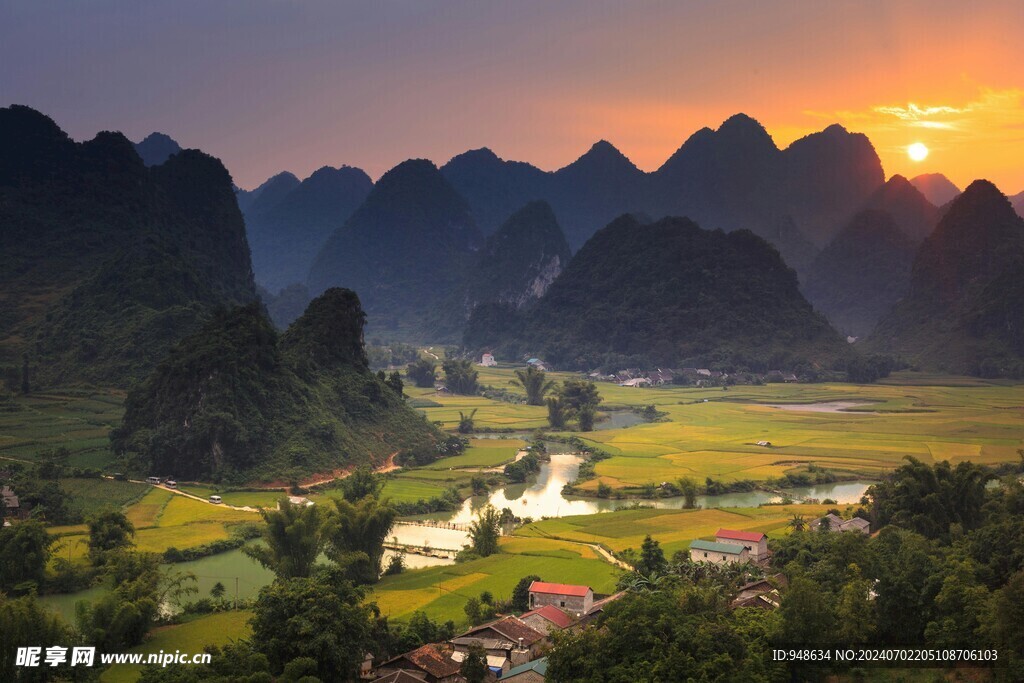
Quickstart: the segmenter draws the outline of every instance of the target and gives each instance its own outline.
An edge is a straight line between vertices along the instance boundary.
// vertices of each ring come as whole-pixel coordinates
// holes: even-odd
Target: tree
[[[345,499],[351,502],[356,502],[367,496],[378,498],[385,484],[383,478],[375,473],[368,465],[361,465],[346,477],[340,480],[340,488]]]
[[[475,408],[467,413],[459,412],[460,418],[457,430],[461,434],[469,434],[473,432],[475,427],[474,422],[474,417],[478,409]]]
[[[546,373],[534,366],[528,366],[527,368],[515,370],[516,379],[509,383],[521,387],[525,391],[527,398],[527,405],[537,406],[544,405],[544,398],[546,393],[555,387],[556,381],[546,379]]]
[[[572,412],[577,413],[585,407],[589,406],[595,409],[602,400],[594,383],[590,381],[571,379],[564,381],[558,392],[561,399]]]
[[[783,597],[779,611],[782,617],[781,643],[789,644],[826,645],[832,643],[836,624],[835,616],[830,607],[827,598],[816,583],[804,576],[797,576],[792,579],[788,588]]]
[[[489,671],[487,663],[487,653],[481,645],[474,643],[469,646],[467,654],[460,667],[460,674],[466,679],[467,683],[482,683],[486,678]]]
[[[849,577],[840,592],[836,607],[837,627],[837,641],[844,644],[860,645],[868,642],[874,633],[877,618],[871,596],[871,581],[862,577],[860,568],[854,564],[849,566]]]
[[[34,593],[13,600],[0,592],[0,644],[0,680],[17,681],[71,680],[70,671],[63,667],[48,671],[49,667],[34,669],[16,665],[16,652],[19,647],[71,646],[76,643],[71,628],[54,612],[39,602]]]
[[[481,556],[486,557],[499,551],[498,541],[500,537],[500,514],[492,505],[487,505],[481,511],[470,527],[471,548]]]
[[[791,518],[787,523],[789,527],[795,531],[804,531],[807,527],[807,522],[804,516],[798,513],[793,513]]]
[[[641,574],[648,575],[664,572],[667,564],[664,554],[659,542],[655,540],[648,534],[642,543],[640,557],[636,565],[636,571]]]
[[[320,514],[317,506],[294,505],[286,499],[281,499],[278,510],[259,510],[266,524],[263,534],[264,545],[243,547],[243,551],[266,568],[274,572],[280,580],[310,576],[317,558],[325,544]]]
[[[410,364],[407,369],[407,374],[417,388],[433,388],[436,376],[436,365],[426,358],[422,358]]]
[[[537,575],[527,575],[520,579],[514,588],[511,595],[511,606],[514,611],[523,612],[529,610],[529,588],[532,583],[536,581],[542,581],[541,577]]]
[[[565,406],[561,399],[554,397],[548,397],[546,401],[548,412],[548,418],[549,426],[553,429],[564,429],[566,424],[567,418]]]
[[[312,658],[317,664],[316,676],[323,682],[357,680],[359,668],[367,651],[375,651],[374,626],[378,613],[374,604],[365,604],[363,592],[341,577],[339,571],[322,569],[308,577],[280,578],[261,589],[253,607],[252,642],[255,648],[267,657],[272,672],[282,672],[287,664],[299,658]]]
[[[596,411],[594,407],[589,405],[582,408],[578,411],[578,422],[580,431],[586,432],[593,431],[596,417]]]
[[[58,538],[48,534],[43,523],[37,520],[28,520],[15,525],[0,528],[0,590],[10,591],[24,582],[41,583],[45,577],[45,570],[51,556],[51,551]]]
[[[481,623],[481,611],[482,607],[479,598],[473,596],[469,598],[464,606],[464,611],[471,624],[474,625]]]
[[[476,395],[479,389],[478,380],[478,373],[474,368],[471,360],[465,359],[452,359],[443,361],[442,368],[445,374],[445,383],[449,391],[456,394],[469,395]]]
[[[400,397],[404,395],[404,385],[400,373],[397,371],[392,371],[384,382]]]
[[[124,549],[133,545],[132,539],[135,534],[135,527],[120,510],[108,510],[97,515],[88,522],[89,534],[89,554],[94,565],[100,565],[104,563],[108,553]]]
[[[696,500],[698,493],[698,486],[695,480],[689,477],[683,477],[678,480],[678,485],[684,498],[684,507],[687,509],[692,509],[696,507]]]
[[[221,600],[224,596],[226,592],[226,589],[223,583],[218,580],[211,589],[210,592],[210,596],[215,600]]]
[[[355,503],[339,499],[334,500],[335,509],[331,513],[325,525],[326,553],[332,560],[348,569],[348,577],[358,583],[374,583],[378,580],[382,570],[381,564],[384,552],[383,545],[394,524],[397,514],[395,508],[388,502],[367,496]]]

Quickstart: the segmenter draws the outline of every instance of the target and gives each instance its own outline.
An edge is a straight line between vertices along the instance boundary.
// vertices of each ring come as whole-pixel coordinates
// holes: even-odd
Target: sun
[[[916,142],[907,147],[907,153],[910,159],[915,162],[923,161],[929,154],[929,150],[926,145],[920,142]]]

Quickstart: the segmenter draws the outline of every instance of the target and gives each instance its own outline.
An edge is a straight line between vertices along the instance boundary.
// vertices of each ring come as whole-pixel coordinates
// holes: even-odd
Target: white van
[[[174,489],[177,488],[177,482],[173,480],[167,480],[164,485],[168,488]]]
[[[209,498],[209,502],[214,504],[218,504],[222,503],[222,499],[221,496],[217,495],[211,495]]]
[[[147,483],[150,484],[154,485],[158,485],[162,482],[161,481],[159,477],[151,476],[146,478]]]

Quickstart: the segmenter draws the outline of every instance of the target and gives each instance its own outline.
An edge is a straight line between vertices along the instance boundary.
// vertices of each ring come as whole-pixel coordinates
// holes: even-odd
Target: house
[[[731,608],[750,607],[762,609],[777,609],[780,605],[781,598],[778,588],[766,579],[758,580],[740,587],[737,595],[731,604]],[[784,578],[780,575],[775,578],[784,582]]]
[[[595,600],[591,608],[573,625],[572,629],[579,629],[589,624],[597,619],[603,612],[606,606],[623,596],[625,592],[621,590],[620,592]]]
[[[502,681],[511,681],[515,683],[541,683],[546,680],[547,662],[547,658],[545,657],[527,663],[514,668],[503,674],[500,679]]]
[[[650,379],[643,377],[631,379],[619,383],[619,386],[636,388],[642,386],[651,386],[652,383]]]
[[[498,365],[494,357],[490,352],[482,354],[480,365],[484,367],[492,367]]]
[[[374,683],[424,683],[424,679],[414,675],[408,671],[402,670],[397,670],[374,679]]]
[[[546,605],[554,606],[578,617],[588,612],[593,605],[594,600],[592,589],[587,586],[549,583],[534,580],[529,587],[529,607],[533,609]]]
[[[454,648],[452,659],[461,665],[469,653],[471,646],[477,646],[482,647],[486,654],[487,665],[490,671],[497,677],[515,666],[530,661],[532,654],[530,649],[506,638],[483,638],[472,636],[459,636],[450,641]]]
[[[719,564],[728,563],[740,563],[749,561],[749,550],[744,546],[728,543],[711,542],[700,540],[693,540],[690,545],[690,560],[696,562],[707,562]]]
[[[705,377],[711,377],[712,375],[711,370],[705,368],[696,369],[696,374]]]
[[[4,485],[0,491],[0,496],[2,496],[2,504],[4,508],[3,515],[4,518],[10,518],[21,519],[26,517],[28,513],[28,509],[22,507],[19,498],[11,487]]]
[[[537,358],[531,358],[527,360],[527,364],[532,366],[542,371],[547,371],[548,367],[545,362]]]
[[[870,534],[870,524],[867,520],[857,517],[848,520],[844,520],[832,512],[823,517],[810,523],[810,527],[815,530],[819,529],[827,524],[827,530],[834,532],[843,532],[854,531],[866,534]]]
[[[474,627],[462,634],[459,638],[470,638],[482,640],[505,640],[515,644],[516,648],[509,653],[510,662],[513,667],[539,657],[547,644],[547,635],[532,628],[515,616],[507,616],[500,619]]]
[[[449,645],[427,644],[417,649],[397,656],[381,664],[378,668],[378,681],[399,671],[404,671],[411,674],[428,683],[457,683],[463,680],[460,673],[460,664],[451,658],[453,650]]]
[[[649,378],[652,384],[659,386],[672,383],[675,376],[673,372],[669,370],[658,369],[657,371],[650,373]]]
[[[796,375],[792,373],[788,373],[783,375],[782,380],[786,383],[795,383],[799,381]]]
[[[725,529],[719,529],[716,535],[716,542],[720,543],[740,545],[748,549],[751,560],[756,561],[767,558],[768,554],[767,543],[767,538],[765,534],[757,532],[748,532]]]
[[[552,631],[565,629],[573,623],[573,619],[565,612],[558,608],[551,605],[544,605],[520,615],[519,619],[535,630],[548,636]]]

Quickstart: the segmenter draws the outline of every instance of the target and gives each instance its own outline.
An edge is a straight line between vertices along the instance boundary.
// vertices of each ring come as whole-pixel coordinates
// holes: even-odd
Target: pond
[[[186,602],[208,597],[213,586],[219,582],[225,586],[227,599],[247,599],[255,596],[261,588],[273,580],[274,574],[250,558],[240,548],[188,562],[163,565],[165,571],[190,572],[196,575],[198,592],[185,598]],[[96,601],[111,589],[107,586],[97,586],[73,593],[48,595],[40,597],[40,602],[60,614],[68,623],[75,624],[75,605],[80,601]],[[450,560],[407,553],[405,557],[406,567],[411,569],[454,563]],[[393,552],[386,549],[382,565],[386,567]],[[423,544],[422,534],[418,534],[416,541],[410,543]],[[433,547],[448,547],[436,543]],[[455,531],[463,538],[465,533]]]
[[[469,524],[488,503],[500,510],[507,507],[518,517],[535,519],[600,513],[631,506],[638,501],[568,497],[562,495],[562,487],[576,478],[582,457],[569,453],[550,453],[550,463],[543,463],[535,482],[506,486],[492,491],[489,495],[470,498],[456,511],[429,515],[424,518],[461,524]],[[872,481],[853,481],[786,489],[785,493],[795,499],[810,498],[824,499],[830,498],[841,504],[858,503]],[[698,496],[697,504],[705,508],[726,507],[755,507],[780,500],[779,496],[770,492],[757,490],[748,492],[729,493],[715,496]],[[664,509],[681,509],[685,505],[682,496],[650,500],[641,500],[642,504]],[[560,444],[548,443],[549,451]]]

